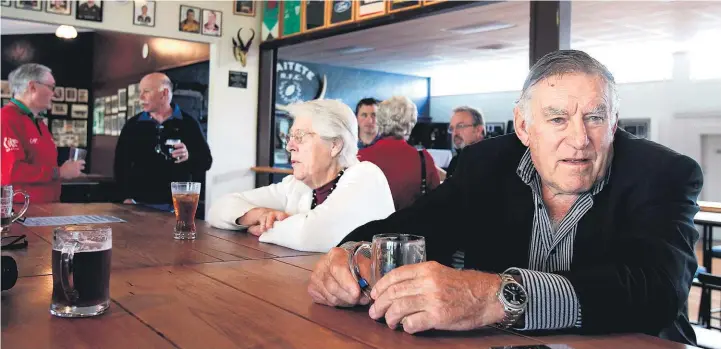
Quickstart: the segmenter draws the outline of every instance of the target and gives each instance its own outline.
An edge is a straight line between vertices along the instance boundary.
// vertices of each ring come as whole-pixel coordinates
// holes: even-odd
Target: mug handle
[[[67,243],[63,246],[61,253],[60,270],[60,279],[63,290],[67,300],[72,303],[76,301],[78,297],[78,293],[74,287],[74,279],[72,266],[75,252],[78,248],[80,244],[77,240],[73,242]]]
[[[23,207],[18,214],[14,215],[12,219],[11,218],[11,223],[13,223],[23,216],[26,212],[29,206],[30,198],[30,197],[25,191],[21,190],[14,191],[13,196],[13,197],[18,194],[22,194],[24,197],[24,205]]]
[[[358,283],[364,295],[371,299],[370,293],[371,291],[371,287],[369,283],[361,276],[359,267],[357,261],[357,253],[365,249],[371,252],[371,243],[360,243],[355,246],[350,253],[348,262],[350,269],[351,273],[355,279]]]

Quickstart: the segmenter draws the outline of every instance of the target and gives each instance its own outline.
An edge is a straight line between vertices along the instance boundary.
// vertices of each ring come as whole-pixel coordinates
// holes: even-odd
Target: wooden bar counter
[[[477,348],[564,343],[575,349],[611,347],[617,348],[653,346],[665,348],[684,348],[678,344],[639,334],[593,337],[569,336],[533,336],[490,328],[466,332],[435,331],[414,335],[392,330],[368,317],[366,307],[340,309],[313,304],[307,292],[307,285],[313,266],[321,255],[261,243],[246,233],[217,230],[198,220],[198,239],[193,241],[177,241],[172,238],[174,215],[128,205],[104,204],[48,204],[31,206],[28,217],[88,214],[112,215],[128,222],[111,224],[113,236],[111,287],[111,306],[105,314],[93,318],[69,319],[53,317],[49,312],[52,284],[50,257],[53,227],[25,227],[15,223],[12,234],[26,234],[30,243],[27,249],[3,252],[14,257],[19,265],[20,277],[16,285],[2,294],[2,344],[4,348],[434,348],[438,347]]]

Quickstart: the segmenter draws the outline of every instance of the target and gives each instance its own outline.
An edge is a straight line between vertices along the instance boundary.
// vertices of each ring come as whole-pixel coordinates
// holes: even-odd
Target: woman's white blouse
[[[382,171],[375,165],[369,162],[361,162],[348,168],[340,178],[335,189],[322,204],[311,211],[312,189],[291,175],[287,176],[279,183],[244,192],[225,195],[214,203],[209,212],[208,222],[213,226],[221,229],[238,230],[246,228],[234,222],[255,207],[269,208],[286,212],[291,216],[282,221],[275,221],[274,227],[260,236],[259,241],[275,244],[302,251],[326,252],[337,245],[351,231],[367,222],[385,218],[394,212],[394,204],[387,180]]]

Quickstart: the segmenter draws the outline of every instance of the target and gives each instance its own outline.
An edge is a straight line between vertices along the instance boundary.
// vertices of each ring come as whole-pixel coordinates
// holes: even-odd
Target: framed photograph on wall
[[[88,105],[84,104],[73,104],[71,107],[71,117],[74,118],[80,118],[87,119],[88,115]]]
[[[1,0],[0,3],[0,5],[6,7],[10,7],[11,5],[11,0]]]
[[[118,97],[118,109],[119,111],[123,111],[127,110],[127,89],[123,88],[118,90],[117,99]]]
[[[102,1],[88,0],[81,0],[77,2],[76,15],[76,19],[89,21],[102,22],[103,12],[103,5]]]
[[[356,20],[362,20],[382,16],[386,14],[386,6],[384,0],[360,0],[358,1],[354,1],[356,8]]]
[[[352,22],[354,19],[354,11],[355,9],[351,1],[345,0],[332,0],[327,8],[328,14],[327,13],[328,23],[327,27],[331,27],[348,23]]]
[[[388,12],[391,13],[403,11],[412,9],[420,7],[422,5],[420,0],[392,0],[388,2]]]
[[[77,100],[77,90],[76,88],[72,88],[66,87],[65,90],[65,101],[68,102],[76,102]]]
[[[302,11],[301,12],[302,4],[301,0],[288,0],[282,2],[281,9],[282,13],[281,28],[281,37],[287,37],[301,33]]]
[[[63,87],[55,87],[54,92],[54,96],[53,94],[52,101],[54,101],[61,102],[65,100],[65,88]]]
[[[64,103],[52,103],[51,114],[57,116],[67,116],[68,114],[68,105]]]
[[[203,35],[214,36],[220,37],[222,34],[222,12],[216,10],[202,9],[202,16],[203,24],[201,29]]]
[[[303,32],[307,32],[324,28],[326,25],[326,1],[309,0],[305,0],[303,3]]]
[[[12,95],[9,84],[9,81],[3,79],[0,83],[0,97],[7,98],[13,97],[12,96]]]
[[[279,19],[280,11],[280,1],[262,1],[263,9],[261,31],[261,40],[263,41],[272,40],[279,37],[279,31],[280,23]]]
[[[201,15],[201,11],[200,8],[190,6],[182,5],[180,6],[179,23],[179,31],[183,32],[194,33],[200,33],[200,23],[198,19]]]
[[[42,2],[38,0],[28,1],[21,0],[17,0],[15,3],[15,7],[19,9],[31,10],[36,11],[42,11]]]
[[[156,16],[155,11],[155,1],[141,0],[134,0],[133,23],[134,25],[154,27],[155,25],[155,20]]]
[[[47,3],[45,11],[49,13],[65,15],[71,15],[72,6],[72,2],[67,0],[49,0],[45,2]]]
[[[255,15],[255,1],[240,1],[236,0],[232,2],[234,3],[234,7],[233,14],[254,17]]]
[[[88,93],[89,95],[89,91],[86,89],[79,89],[77,95],[77,101],[81,103],[87,103],[89,98]]]

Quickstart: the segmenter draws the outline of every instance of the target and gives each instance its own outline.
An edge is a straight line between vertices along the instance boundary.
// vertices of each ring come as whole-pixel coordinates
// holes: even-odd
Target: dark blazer
[[[614,154],[609,182],[594,198],[594,205],[578,223],[571,270],[558,272],[570,280],[581,304],[582,328],[565,331],[592,334],[619,332],[640,332],[683,343],[695,344],[695,336],[686,316],[688,294],[697,263],[694,252],[694,246],[699,237],[692,220],[699,209],[695,202],[702,186],[702,171],[695,161],[650,141],[639,139],[620,129],[615,133]],[[371,222],[354,230],[342,241],[369,241],[374,234],[392,232],[418,234],[426,237],[428,259],[450,265],[453,252],[459,249],[465,250],[465,267],[496,273],[511,267],[527,268],[534,210],[531,190],[516,174],[517,166],[526,149],[513,134],[477,143],[464,150],[454,176],[410,207],[395,213],[383,220]]]

